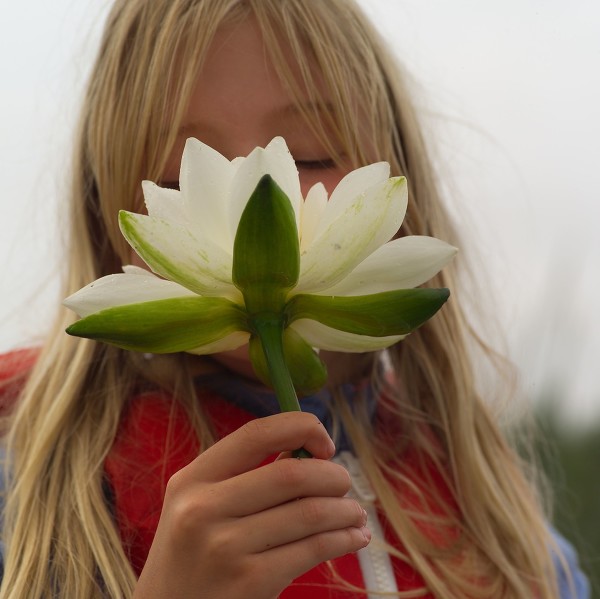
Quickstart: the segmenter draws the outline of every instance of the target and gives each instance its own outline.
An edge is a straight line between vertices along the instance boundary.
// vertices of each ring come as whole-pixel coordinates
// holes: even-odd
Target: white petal
[[[201,295],[222,296],[238,302],[241,296],[231,281],[232,257],[209,239],[198,240],[189,229],[163,220],[132,213],[121,213],[120,221],[122,233],[133,248],[155,273],[165,278],[176,282]]]
[[[380,162],[356,169],[348,174],[341,180],[333,191],[319,227],[315,232],[315,237],[317,237],[325,232],[337,218],[341,216],[355,200],[359,196],[369,189],[388,180],[390,167],[388,163],[384,162]]]
[[[385,348],[403,339],[407,335],[378,337],[374,337],[349,333],[332,328],[313,320],[305,319],[299,319],[289,326],[305,339],[311,346],[325,350],[345,352],[364,352],[373,351]]]
[[[276,137],[266,146],[265,151],[267,157],[269,168],[273,178],[290,199],[296,215],[296,222],[299,223],[299,214],[302,198],[298,169],[283,137]]]
[[[178,190],[163,188],[150,181],[145,180],[141,183],[148,215],[158,218],[166,219],[178,224],[184,225],[189,222],[189,218],[186,212],[182,196]]]
[[[324,295],[364,295],[399,289],[417,287],[430,279],[442,269],[457,253],[457,249],[441,240],[425,236],[408,236],[391,241],[377,249],[336,285],[318,292]]]
[[[211,354],[236,349],[248,343],[250,337],[249,333],[241,331],[236,331],[210,344],[204,345],[198,348],[187,350],[188,353],[203,355]]]
[[[308,192],[305,200],[301,206],[300,244],[300,250],[301,252],[311,244],[314,238],[315,233],[320,223],[327,204],[328,197],[327,192],[323,184],[319,182],[312,186]]]
[[[233,243],[228,224],[228,214],[229,208],[228,201],[231,183],[236,169],[227,159],[218,152],[195,138],[189,138],[186,143],[182,157],[180,176],[180,186],[187,213],[190,220],[186,225],[203,237],[208,237],[227,251],[231,252]]]
[[[298,172],[293,159],[285,143],[283,138],[274,138],[264,149],[257,147],[241,162],[233,178],[231,190],[230,203],[229,223],[232,239],[234,239],[242,212],[259,181],[265,174],[269,174],[289,198],[296,216],[296,222],[299,222],[300,205],[302,200]]]
[[[146,276],[155,277],[149,270],[135,265],[123,265],[122,267],[123,273],[130,274]]]
[[[63,301],[63,305],[77,313],[81,317],[85,317],[96,312],[112,307],[163,299],[191,296],[197,296],[193,292],[173,282],[161,279],[145,271],[146,275],[141,276],[141,273],[131,274],[131,272],[109,275],[101,278],[83,288]]]
[[[407,191],[406,180],[402,177],[390,179],[373,187],[356,197],[336,219],[301,255],[301,266],[300,279],[296,292],[312,293],[331,287],[340,281],[362,261],[379,247],[388,241],[398,230],[406,212],[407,200]]]

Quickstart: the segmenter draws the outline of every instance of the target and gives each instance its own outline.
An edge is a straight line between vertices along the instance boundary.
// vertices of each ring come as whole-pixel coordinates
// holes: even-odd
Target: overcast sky
[[[436,147],[450,207],[466,240],[463,250],[475,265],[478,282],[496,295],[496,313],[512,357],[520,366],[526,391],[536,397],[553,388],[571,420],[585,423],[592,415],[600,417],[600,310],[597,299],[600,295],[600,121],[600,3],[594,0],[514,0],[361,0],[418,85],[418,98],[429,137]],[[33,0],[4,7],[0,28],[0,261],[0,351],[30,342],[48,319],[45,307],[58,301],[55,284],[59,258],[60,197],[74,115],[108,4],[108,0]]]

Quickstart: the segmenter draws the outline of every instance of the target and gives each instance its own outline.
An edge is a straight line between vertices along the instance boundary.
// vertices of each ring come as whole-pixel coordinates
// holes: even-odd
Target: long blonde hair
[[[117,0],[109,18],[84,102],[74,157],[71,193],[70,244],[64,294],[70,294],[100,276],[119,270],[128,260],[129,248],[119,233],[116,221],[118,209],[139,210],[139,184],[142,178],[159,179],[211,39],[222,23],[254,14],[281,78],[303,111],[308,104],[299,102],[301,88],[317,95],[316,72],[322,79],[332,111],[306,114],[307,124],[335,151],[323,131],[333,132],[355,167],[373,160],[369,147],[376,148],[376,158],[390,162],[393,173],[408,176],[411,200],[403,232],[430,235],[459,244],[441,203],[414,110],[399,71],[360,11],[347,0]],[[377,380],[396,438],[374,437],[370,422],[338,400],[336,406],[403,550],[393,550],[421,573],[429,590],[439,597],[556,597],[548,535],[538,499],[477,394],[467,348],[468,325],[461,310],[455,274],[451,266],[430,284],[449,287],[456,296],[433,320],[389,352],[396,383]],[[51,596],[80,597],[131,597],[136,580],[121,543],[103,491],[103,463],[114,441],[122,411],[136,382],[148,375],[137,355],[69,337],[63,333],[72,316],[62,310],[11,417],[8,439],[11,483],[5,513],[5,538],[8,549],[1,597]],[[163,358],[175,374],[168,389],[188,409],[204,448],[215,440],[195,396],[185,354]],[[399,501],[398,488],[410,488],[423,509],[413,509]],[[451,532],[449,541],[439,544],[426,532],[428,524]],[[290,49],[304,81],[295,80],[288,63]],[[440,483],[431,472],[440,474],[451,496],[440,497]],[[410,450],[412,470],[402,467],[402,457]],[[415,470],[423,475],[417,486],[414,480]]]

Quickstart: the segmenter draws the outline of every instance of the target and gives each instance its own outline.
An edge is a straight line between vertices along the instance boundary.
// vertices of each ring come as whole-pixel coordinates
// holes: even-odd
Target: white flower
[[[264,148],[255,148],[248,156],[231,161],[198,140],[188,139],[181,161],[180,190],[164,189],[149,181],[142,182],[148,215],[121,212],[120,227],[128,242],[155,274],[133,266],[124,266],[124,273],[105,276],[66,299],[64,304],[84,318],[67,330],[72,334],[89,337],[140,351],[186,351],[203,354],[233,349],[246,343],[254,332],[247,309],[247,294],[233,284],[234,246],[240,218],[259,182],[268,174],[289,199],[295,225],[300,263],[291,288],[286,288],[281,309],[285,323],[312,347],[343,351],[367,351],[390,346],[432,315],[448,297],[445,290],[420,289],[410,293],[398,292],[419,286],[437,273],[456,254],[456,249],[434,238],[417,236],[394,239],[407,209],[407,183],[403,177],[389,178],[389,164],[381,162],[357,169],[343,178],[328,199],[324,186],[316,183],[303,199],[296,167],[283,138],[275,138]],[[262,233],[267,241],[274,235],[273,223],[265,221]],[[254,249],[248,244],[243,251],[252,253]],[[263,242],[258,234],[256,246]]]

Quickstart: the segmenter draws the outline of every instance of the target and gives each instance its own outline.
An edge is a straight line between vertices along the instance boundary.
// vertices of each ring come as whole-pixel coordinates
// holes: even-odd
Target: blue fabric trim
[[[274,392],[245,379],[235,378],[227,374],[218,373],[196,377],[195,381],[198,386],[204,387],[214,392],[230,403],[258,417],[263,417],[279,413],[280,409]],[[331,409],[332,398],[330,393],[327,389],[323,389],[313,395],[302,397],[300,403],[302,411],[314,414],[323,424],[328,432],[334,439],[337,451],[352,451],[352,445],[348,436],[341,426],[336,432],[333,425],[334,421]],[[350,408],[354,405],[353,399],[363,392],[363,388],[350,384],[343,384],[340,389],[348,400]],[[367,402],[369,417],[374,418],[377,402],[371,385],[365,385],[364,390]]]
[[[553,559],[557,576],[560,599],[591,599],[591,590],[589,582],[585,575],[581,570],[579,566],[577,554],[574,548],[559,532],[552,528],[549,529],[568,567],[568,571],[565,570],[558,555],[553,551]]]

